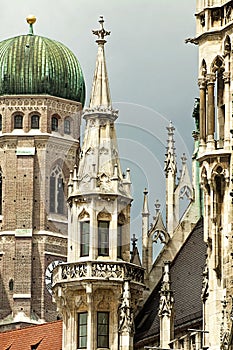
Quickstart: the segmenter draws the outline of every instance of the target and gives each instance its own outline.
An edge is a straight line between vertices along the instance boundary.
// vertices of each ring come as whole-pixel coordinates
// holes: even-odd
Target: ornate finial
[[[103,26],[104,22],[103,15],[102,17],[101,15],[99,20],[100,26],[101,28],[97,30],[92,30],[93,34],[98,36],[98,39],[95,41],[98,43],[102,43],[102,44],[106,43],[105,36],[110,35],[111,32],[110,31],[106,31]]]
[[[33,35],[34,34],[33,31],[33,25],[36,21],[36,17],[34,15],[30,15],[26,18],[28,25],[29,23],[29,35]]]
[[[145,188],[143,193],[145,194],[143,195],[147,195],[148,193],[148,192],[147,188]]]
[[[155,206],[156,214],[158,214],[160,210],[161,204],[160,205],[159,200],[156,200],[155,205],[154,203]]]
[[[187,158],[184,152],[181,158],[182,164],[183,165],[185,165],[187,160]]]
[[[134,233],[132,238],[131,238],[133,249],[137,248],[136,247],[136,242],[139,240],[137,239],[135,234]]]

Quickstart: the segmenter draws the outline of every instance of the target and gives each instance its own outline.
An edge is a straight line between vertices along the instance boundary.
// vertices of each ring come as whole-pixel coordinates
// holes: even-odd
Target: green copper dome
[[[23,35],[8,39],[0,42],[0,94],[47,94],[81,102],[84,106],[85,98],[85,86],[83,74],[79,62],[73,53],[64,45],[56,41],[39,36],[28,34],[30,35]]]

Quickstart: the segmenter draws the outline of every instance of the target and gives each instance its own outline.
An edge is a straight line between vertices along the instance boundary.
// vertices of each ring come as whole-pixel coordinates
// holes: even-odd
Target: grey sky
[[[164,182],[163,165],[166,142],[166,127],[170,119],[176,128],[176,142],[178,160],[184,151],[191,157],[193,141],[191,136],[194,125],[191,115],[194,102],[194,98],[198,96],[197,81],[197,47],[184,44],[185,38],[195,36],[195,0],[86,0],[25,0],[21,1],[13,0],[0,0],[1,6],[1,21],[0,40],[29,32],[25,17],[29,14],[33,14],[38,18],[34,28],[35,34],[48,37],[62,42],[67,46],[77,55],[83,70],[86,82],[88,102],[95,62],[97,49],[91,30],[99,27],[98,20],[100,15],[104,16],[106,29],[111,31],[111,36],[107,38],[106,50],[107,64],[112,98],[115,107],[120,109],[120,113],[118,129],[120,152],[123,159],[123,167],[129,165],[133,173],[135,202],[133,208],[133,231],[140,237],[140,214],[142,202],[142,192],[144,187],[148,185],[150,192],[150,204],[152,217],[154,213],[153,205],[155,198],[159,198],[164,206]]]

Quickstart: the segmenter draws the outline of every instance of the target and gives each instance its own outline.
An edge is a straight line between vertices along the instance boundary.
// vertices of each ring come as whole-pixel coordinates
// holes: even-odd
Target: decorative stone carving
[[[99,220],[104,220],[111,221],[112,217],[110,213],[104,208],[104,209],[99,212],[97,218]]]
[[[118,265],[119,264],[103,263],[92,263],[92,277],[109,278],[123,278],[123,271],[122,266]]]
[[[215,21],[219,21],[221,18],[221,10],[219,9],[213,9],[212,12],[212,20]]]
[[[226,6],[226,23],[230,22],[232,19],[232,5],[230,4]]]
[[[208,266],[206,261],[203,271],[202,288],[201,298],[202,298],[203,303],[205,303],[209,295],[209,271]]]
[[[61,266],[62,272],[62,279],[75,278],[79,277],[80,278],[86,277],[87,275],[87,265],[84,263],[80,264],[67,264],[63,266],[63,265]]]
[[[139,268],[136,268],[131,265],[126,265],[126,270],[125,277],[129,279],[140,283],[144,283],[144,273],[143,269]]]
[[[103,146],[104,147],[101,147],[99,151],[100,155],[105,155],[109,154],[109,150]]]
[[[228,304],[229,304],[226,299],[226,297],[224,297],[224,299],[222,302],[222,319],[220,331],[220,349],[223,350],[229,350],[230,342],[231,338],[230,334],[231,335],[232,324],[228,310]]]
[[[131,298],[129,281],[127,279],[124,283],[123,287],[122,300],[119,309],[119,332],[122,333],[126,333],[133,334],[134,332],[134,323],[133,310],[131,306]]]
[[[172,316],[172,313],[174,304],[174,300],[173,293],[170,287],[170,274],[169,267],[170,263],[169,262],[165,262],[163,278],[160,294],[160,299],[159,310],[158,314],[160,318],[166,315],[170,317]]]
[[[200,23],[203,28],[205,25],[205,14],[201,14],[200,17]]]
[[[84,208],[80,214],[79,213],[78,219],[81,220],[89,219],[90,217],[89,213],[88,213]]]

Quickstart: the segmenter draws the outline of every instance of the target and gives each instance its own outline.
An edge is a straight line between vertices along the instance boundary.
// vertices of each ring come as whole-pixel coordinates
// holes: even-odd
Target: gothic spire
[[[146,188],[145,189],[143,193],[144,193],[143,206],[142,213],[143,217],[144,215],[149,216],[149,212],[148,201],[148,192]]]
[[[100,29],[91,31],[98,37],[96,41],[98,45],[98,50],[96,62],[96,66],[94,76],[90,101],[90,108],[96,107],[98,106],[111,107],[111,100],[110,91],[107,72],[105,56],[104,50],[104,46],[106,42],[105,37],[110,34],[110,31],[106,31],[104,28],[104,20],[101,15],[99,21],[100,25]]]
[[[180,176],[178,185],[176,191],[177,192],[179,193],[180,198],[184,198],[186,196],[189,200],[193,199],[193,195],[192,191],[193,191],[192,187],[192,183],[190,178],[188,169],[186,161],[187,161],[187,159],[185,154],[184,152],[181,158],[182,164],[182,168],[180,172]],[[182,191],[180,194],[180,190],[182,189]]]

